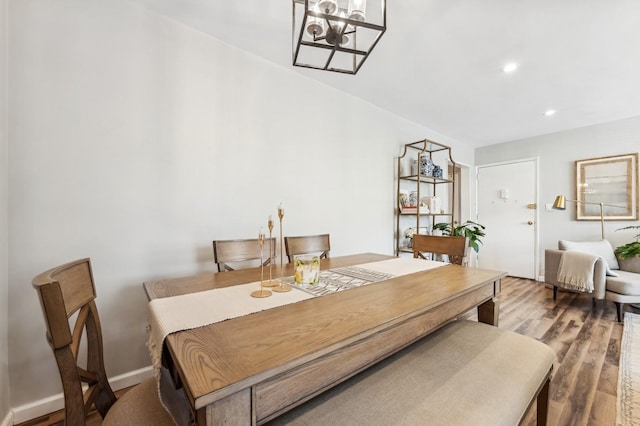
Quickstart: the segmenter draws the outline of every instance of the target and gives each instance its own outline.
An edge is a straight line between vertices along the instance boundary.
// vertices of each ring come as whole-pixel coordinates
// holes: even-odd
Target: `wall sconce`
[[[363,64],[386,30],[386,0],[292,0],[293,10],[292,47],[293,65],[303,67],[349,74],[356,74]]]

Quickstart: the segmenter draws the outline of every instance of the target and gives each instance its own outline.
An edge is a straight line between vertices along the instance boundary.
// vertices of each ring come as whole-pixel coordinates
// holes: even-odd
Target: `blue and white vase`
[[[432,160],[427,154],[424,154],[420,156],[420,174],[426,176],[433,176],[433,174],[434,164]]]

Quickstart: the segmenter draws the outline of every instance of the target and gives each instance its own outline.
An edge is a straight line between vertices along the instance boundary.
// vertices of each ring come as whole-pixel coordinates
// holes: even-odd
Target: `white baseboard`
[[[0,426],[12,426],[15,424],[12,410],[10,410],[5,417],[0,423]]]
[[[537,281],[540,282],[545,282],[545,279],[544,275],[540,275],[542,276],[538,276]]]
[[[8,423],[8,425],[25,422],[36,418],[42,416],[55,412],[64,408],[64,398],[62,392],[55,395],[25,404],[21,406],[13,408],[12,414],[13,418],[13,423]],[[129,387],[137,384],[148,378],[153,376],[153,368],[150,366],[114,377],[108,380],[114,391]],[[4,421],[1,426],[5,426]]]

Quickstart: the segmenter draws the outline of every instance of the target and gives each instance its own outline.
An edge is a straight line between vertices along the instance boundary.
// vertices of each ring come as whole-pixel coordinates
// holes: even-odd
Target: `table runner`
[[[288,293],[275,293],[269,298],[254,298],[250,296],[251,292],[260,288],[259,282],[245,284],[153,300],[149,302],[149,323],[147,327],[148,339],[147,345],[150,353],[155,375],[159,382],[161,400],[178,424],[183,424],[184,413],[176,413],[175,407],[184,404],[175,400],[183,398],[173,391],[161,366],[162,347],[166,336],[172,333],[204,326],[268,309],[316,297],[315,295],[294,288]],[[409,258],[394,258],[385,260],[357,265],[359,269],[367,270],[390,278],[433,269],[448,264],[444,262]]]
[[[372,271],[354,266],[348,266],[329,270],[324,270],[319,272],[319,279],[317,283],[310,284],[296,283],[294,277],[285,277],[284,282],[285,284],[301,290],[316,296],[321,296],[359,287],[365,285],[390,279],[394,277],[393,275]]]
[[[349,266],[320,271],[320,281],[316,284],[296,284],[293,277],[285,277],[285,284],[289,285],[309,293],[315,296],[319,296],[355,288],[372,283],[387,280],[397,276],[405,275],[441,266],[445,263],[429,260],[426,265],[423,260],[418,260],[411,258],[398,258],[383,261],[379,261],[353,266]]]

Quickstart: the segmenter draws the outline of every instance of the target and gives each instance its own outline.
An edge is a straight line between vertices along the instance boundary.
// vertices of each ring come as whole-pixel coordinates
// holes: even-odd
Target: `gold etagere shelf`
[[[446,221],[453,227],[454,221],[455,173],[449,174],[449,170],[455,170],[455,163],[452,158],[451,148],[436,142],[425,139],[420,141],[405,144],[402,155],[397,158],[397,177],[396,200],[395,252],[396,256],[402,253],[411,253],[412,249],[402,243],[405,241],[403,227],[415,228],[417,233],[430,232],[435,223]],[[423,196],[430,196],[437,197],[446,192],[446,202],[441,210],[436,212],[431,211],[422,205]],[[412,189],[416,196],[417,201],[415,207],[401,206],[401,190]],[[434,176],[433,165],[439,165],[443,177]],[[432,169],[422,164],[423,157],[426,162],[431,161]],[[424,219],[423,224],[427,226],[421,225],[421,219]],[[439,187],[444,189],[439,191]]]

